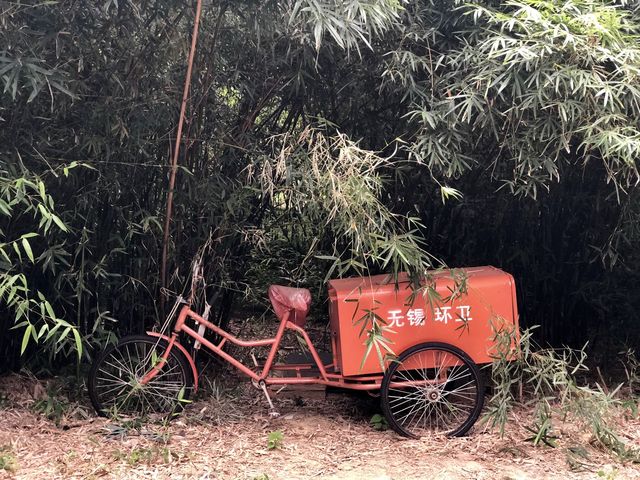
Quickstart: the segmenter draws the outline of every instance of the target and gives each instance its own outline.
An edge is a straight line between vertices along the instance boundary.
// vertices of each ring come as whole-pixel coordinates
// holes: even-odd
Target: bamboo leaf
[[[33,328],[33,324],[27,324],[27,325],[24,331],[21,346],[20,354],[23,355],[26,350],[27,347],[31,336],[31,332]]]
[[[78,357],[79,362],[80,361],[82,357],[83,348],[82,343],[82,339],[79,332],[77,328],[73,328],[72,330],[75,340],[75,345]]]
[[[35,263],[35,261],[33,253],[29,242],[27,238],[23,236],[21,240],[22,246],[29,259],[32,263]]]

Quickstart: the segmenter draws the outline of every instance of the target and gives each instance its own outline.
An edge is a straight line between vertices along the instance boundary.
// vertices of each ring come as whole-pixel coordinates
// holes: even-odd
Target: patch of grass
[[[113,454],[114,458],[121,461],[125,461],[128,465],[133,466],[140,464],[145,464],[149,465],[153,464],[162,463],[169,464],[174,456],[168,446],[159,447],[155,446],[153,447],[136,447],[127,452],[117,449]]]
[[[613,480],[617,479],[618,475],[618,470],[614,468],[611,468],[613,469],[607,471],[603,470],[600,470],[596,472],[598,477],[607,480]]]
[[[268,436],[267,444],[267,448],[271,450],[279,448],[282,446],[282,442],[284,438],[284,435],[282,431],[276,430],[277,431],[270,432]]]
[[[17,465],[16,459],[11,447],[6,445],[0,447],[0,469],[9,472],[15,472]]]

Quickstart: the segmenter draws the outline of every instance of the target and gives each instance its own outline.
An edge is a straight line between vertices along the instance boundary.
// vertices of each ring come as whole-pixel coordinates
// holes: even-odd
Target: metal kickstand
[[[259,385],[263,392],[268,402],[270,408],[269,411],[269,416],[272,418],[276,418],[280,416],[280,414],[275,408],[273,403],[271,399],[265,383],[265,382],[260,380]]]

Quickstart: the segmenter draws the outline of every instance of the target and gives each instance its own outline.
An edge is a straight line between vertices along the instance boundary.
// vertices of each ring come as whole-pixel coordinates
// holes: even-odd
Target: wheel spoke
[[[102,369],[98,372],[101,374],[111,377],[111,379],[108,379],[104,377],[98,377],[98,378],[108,382],[109,381],[116,383],[127,383],[125,380],[118,376],[117,376],[110,372]]]
[[[113,392],[120,390],[120,391],[124,390],[129,386],[125,384],[124,385],[120,384],[122,385],[100,385],[96,387],[100,389],[100,395],[107,395]]]

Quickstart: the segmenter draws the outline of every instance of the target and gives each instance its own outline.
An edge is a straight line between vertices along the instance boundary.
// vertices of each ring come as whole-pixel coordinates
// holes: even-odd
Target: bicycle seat
[[[271,285],[268,290],[269,298],[278,319],[282,320],[287,312],[292,311],[288,320],[300,327],[304,327],[305,321],[310,308],[312,297],[309,289],[300,288],[296,288],[278,285]]]

